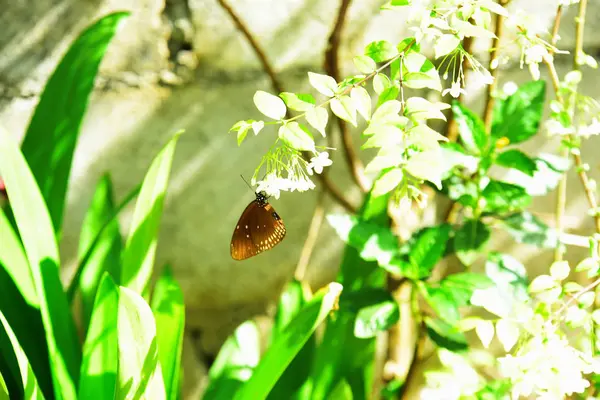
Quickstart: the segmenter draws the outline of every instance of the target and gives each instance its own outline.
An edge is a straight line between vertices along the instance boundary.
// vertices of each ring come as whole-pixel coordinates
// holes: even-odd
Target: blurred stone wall
[[[92,95],[75,156],[61,247],[65,280],[70,276],[75,260],[79,230],[97,181],[106,171],[111,174],[118,199],[123,197],[142,179],[153,157],[175,131],[186,129],[178,145],[159,241],[157,267],[170,262],[185,292],[188,328],[186,359],[186,392],[192,393],[201,387],[206,355],[212,355],[233,327],[248,317],[265,313],[294,271],[316,200],[315,193],[285,193],[280,200],[272,202],[288,227],[287,239],[273,250],[244,262],[234,262],[229,255],[229,240],[238,217],[253,195],[238,175],[249,177],[271,142],[273,133],[266,130],[257,137],[252,136],[238,149],[234,135],[226,132],[236,120],[259,117],[251,99],[257,89],[273,91],[255,53],[216,0],[0,0],[0,114],[0,123],[18,139],[22,137],[45,82],[76,35],[96,19],[112,11],[127,10],[133,12],[111,44]],[[333,25],[339,2],[327,0],[230,0],[231,6],[246,23],[277,72],[287,91],[308,91],[306,71],[320,71],[328,35]],[[354,0],[343,30],[340,54],[343,74],[353,72],[351,58],[372,40],[386,39],[397,42],[408,34],[404,13],[380,12],[381,0]],[[342,246],[325,223],[308,273],[316,288],[334,278]],[[587,205],[575,173],[571,171],[566,226],[573,233],[587,234],[593,230],[592,220],[584,214]],[[511,239],[500,236],[494,247],[516,254],[534,272],[547,268],[553,253],[515,245]],[[600,22],[600,3],[589,1],[585,43],[587,53],[600,56],[600,38],[594,32]],[[514,0],[510,6],[524,8],[549,27],[558,1]],[[332,175],[355,203],[359,201],[340,154],[336,154]],[[600,180],[600,141],[595,137],[583,148],[583,158],[591,164],[590,176]],[[571,7],[562,19],[560,48],[572,49],[575,7]],[[556,152],[558,142],[542,135],[522,147],[529,152]],[[552,194],[535,200],[532,209],[551,224],[554,199]],[[599,72],[586,69],[583,89],[600,100]],[[513,63],[503,67],[500,80],[522,82],[531,79]],[[570,69],[572,56],[560,56],[557,61],[560,76]],[[473,91],[468,97],[469,106],[482,109],[482,93]],[[489,44],[479,39],[474,47],[484,61]],[[585,254],[585,250],[570,248],[569,256],[575,261]],[[122,216],[122,233],[126,235],[131,207]],[[515,45],[507,45],[503,51],[518,55]],[[328,201],[328,212],[341,210]],[[354,140],[358,148],[361,141],[357,133]]]

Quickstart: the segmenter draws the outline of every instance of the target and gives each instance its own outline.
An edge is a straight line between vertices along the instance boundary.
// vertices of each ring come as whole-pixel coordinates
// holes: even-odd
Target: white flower
[[[545,123],[545,127],[549,135],[557,135],[561,136],[566,135],[570,135],[575,133],[575,131],[573,127],[565,127],[558,121],[554,119],[550,119]]]
[[[259,192],[264,192],[269,197],[273,197],[279,199],[281,189],[282,190],[287,190],[281,187],[280,180],[275,174],[269,174],[261,181],[257,181],[258,185],[256,191]]]
[[[579,126],[578,133],[580,135],[587,137],[592,135],[596,135],[600,134],[600,122],[597,118],[593,118],[590,124],[586,125]]]
[[[508,81],[510,82],[506,82],[503,86],[503,93],[509,96],[515,93],[518,89],[518,87],[516,83],[512,81]]]
[[[544,56],[549,55],[548,51],[544,45],[540,44],[535,44],[525,50],[525,64],[538,63],[542,63]]]
[[[307,167],[310,174],[314,170],[317,174],[321,174],[323,172],[323,168],[332,165],[332,160],[329,159],[329,152],[321,152],[315,157],[311,158],[310,162]]]
[[[453,82],[450,89],[446,89],[442,92],[442,96],[445,96],[449,92],[452,97],[457,98],[462,94],[466,94],[466,91],[462,88],[461,87],[460,83],[457,79],[457,81]]]

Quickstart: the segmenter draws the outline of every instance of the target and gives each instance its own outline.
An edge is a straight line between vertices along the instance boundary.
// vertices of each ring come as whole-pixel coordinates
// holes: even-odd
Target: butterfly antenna
[[[243,180],[252,191],[254,191],[254,189],[252,187],[243,176],[241,173],[240,175]]]

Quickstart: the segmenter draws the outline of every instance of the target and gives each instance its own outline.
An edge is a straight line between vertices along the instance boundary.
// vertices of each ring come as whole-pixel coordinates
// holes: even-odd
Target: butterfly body
[[[282,241],[286,234],[286,229],[283,221],[268,201],[264,193],[256,193],[256,199],[250,202],[242,214],[234,230],[231,242],[231,255],[234,260],[243,260],[254,256],[270,249]]]

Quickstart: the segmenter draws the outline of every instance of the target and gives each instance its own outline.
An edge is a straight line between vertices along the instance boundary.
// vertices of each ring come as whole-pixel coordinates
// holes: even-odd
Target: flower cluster
[[[257,169],[252,179],[252,184],[257,186],[257,191],[264,192],[268,195],[278,199],[281,191],[297,191],[301,192],[310,190],[316,188],[310,177],[314,173],[321,174],[325,167],[332,165],[332,160],[329,159],[329,153],[325,151],[313,151],[314,156],[308,163],[298,151],[283,145],[272,150],[265,156]],[[257,175],[264,165],[265,169],[265,174],[263,179],[257,181]]]

